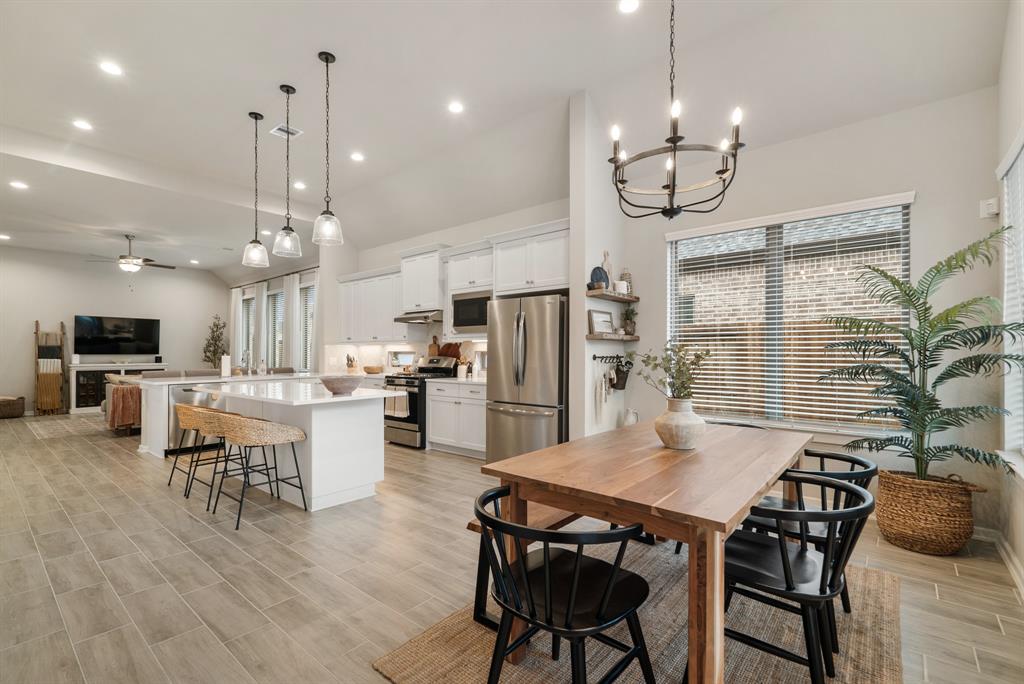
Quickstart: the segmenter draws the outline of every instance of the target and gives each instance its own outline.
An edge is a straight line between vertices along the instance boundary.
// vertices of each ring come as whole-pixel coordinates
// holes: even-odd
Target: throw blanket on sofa
[[[136,426],[141,424],[141,387],[136,384],[119,384],[112,387],[111,400],[107,412],[108,428],[113,429]]]

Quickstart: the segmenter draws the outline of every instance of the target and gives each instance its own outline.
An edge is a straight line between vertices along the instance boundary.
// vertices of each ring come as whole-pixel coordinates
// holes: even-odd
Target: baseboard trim
[[[976,526],[973,538],[994,543],[1010,574],[1019,592],[1024,593],[1024,564],[1015,554],[1003,535],[996,529]]]

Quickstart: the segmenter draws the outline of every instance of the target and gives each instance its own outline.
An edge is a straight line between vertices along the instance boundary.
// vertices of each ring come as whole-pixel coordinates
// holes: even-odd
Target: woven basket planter
[[[896,546],[916,552],[934,555],[950,555],[959,551],[973,535],[974,527],[972,508],[972,493],[986,490],[961,479],[943,478],[916,479],[913,473],[881,470],[879,474],[876,514],[879,530],[886,540]]]

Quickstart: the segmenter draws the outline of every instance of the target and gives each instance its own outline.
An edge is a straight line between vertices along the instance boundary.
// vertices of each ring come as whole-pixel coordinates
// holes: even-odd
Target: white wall
[[[999,98],[998,157],[1001,161],[1013,152],[1012,147],[1018,135],[1024,135],[1024,0],[1012,0],[1008,10],[998,90]],[[1002,550],[1009,556],[1008,563],[1014,571],[1019,584],[1024,582],[1024,483],[1024,478],[1019,474],[1011,478],[1005,478],[1002,483],[1002,503],[998,528],[1002,538]]]
[[[161,355],[171,369],[203,368],[202,349],[213,315],[218,314],[226,320],[229,303],[229,290],[225,283],[208,271],[193,269],[144,269],[135,275],[122,272],[112,264],[87,262],[84,256],[4,246],[0,248],[0,394],[25,395],[29,409],[34,401],[34,322],[38,319],[42,330],[56,331],[63,320],[68,332],[68,362],[73,348],[74,318],[75,314],[120,316],[159,319],[161,324],[160,345]],[[124,357],[150,361],[153,357]]]
[[[570,276],[570,434],[574,438],[616,428],[622,423],[624,392],[613,390],[608,396],[601,396],[602,376],[608,367],[592,360],[593,355],[624,354],[625,346],[621,341],[586,341],[588,309],[610,311],[617,326],[623,305],[585,297],[586,287],[592,268],[601,265],[606,250],[612,266],[611,280],[617,279],[624,265],[623,218],[616,204],[616,196],[610,185],[611,169],[607,161],[609,154],[608,125],[589,95],[585,92],[574,95],[570,102],[570,213],[571,235]]]
[[[997,93],[994,87],[771,146],[750,149],[742,155],[739,175],[721,209],[706,217],[683,216],[670,222],[658,217],[629,222],[626,255],[641,302],[638,329],[640,349],[660,347],[666,338],[666,232],[916,189],[918,197],[911,210],[911,275],[915,278],[938,259],[997,228],[996,219],[978,219],[978,200],[997,195],[997,185],[993,172],[998,159],[993,125],[997,118]],[[980,525],[994,526],[997,519],[1002,472],[958,461],[934,468],[937,474],[954,471],[989,487],[992,492],[976,497]],[[1000,295],[999,268],[980,268],[957,279],[941,293],[940,305],[976,294]],[[946,398],[957,403],[1000,403],[999,380],[972,381],[949,385],[954,394]],[[626,403],[639,409],[643,420],[652,418],[663,410],[664,400],[646,385],[630,381]],[[999,423],[980,423],[953,437],[990,449],[999,447]],[[886,468],[909,468],[907,460],[879,458]]]

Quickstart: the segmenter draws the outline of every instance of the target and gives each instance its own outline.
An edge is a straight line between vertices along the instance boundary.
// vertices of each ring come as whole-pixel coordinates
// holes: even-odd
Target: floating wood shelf
[[[585,293],[587,297],[622,303],[634,303],[639,302],[639,297],[634,295],[617,293],[606,289],[597,289],[595,290],[589,290]]]
[[[597,333],[595,334],[588,334],[585,339],[590,340],[619,341],[630,342],[639,341],[639,336],[635,335],[622,335],[615,333]]]

